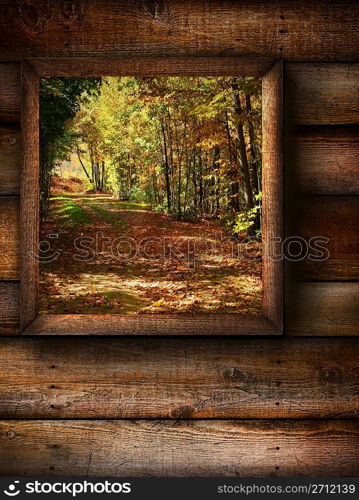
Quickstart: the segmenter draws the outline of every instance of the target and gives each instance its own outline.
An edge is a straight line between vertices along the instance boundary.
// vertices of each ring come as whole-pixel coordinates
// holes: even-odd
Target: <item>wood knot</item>
[[[29,3],[20,3],[19,8],[19,14],[21,18],[21,19],[25,25],[32,28],[36,28],[38,26],[39,20],[39,16],[37,11],[35,7]]]
[[[65,19],[70,20],[74,22],[83,20],[84,15],[84,0],[77,0],[76,2],[72,0],[63,0],[61,3],[61,8],[62,14]],[[66,24],[64,28],[66,29]]]
[[[342,375],[340,370],[336,367],[320,366],[318,369],[318,373],[321,379],[326,382],[331,383],[337,383],[342,379]]]
[[[143,0],[143,6],[144,10],[150,14],[155,20],[160,20],[161,16],[164,12],[165,8],[165,4],[164,0]]]
[[[11,430],[7,432],[7,436],[11,439],[13,439],[15,436],[15,432],[12,430]]]
[[[171,416],[174,418],[189,418],[194,412],[195,411],[194,408],[188,405],[184,405],[174,409],[171,413]]]
[[[53,7],[48,2],[44,2],[39,0],[20,0],[18,3],[18,10],[19,16],[22,21],[26,26],[35,30],[40,31],[44,29],[46,23],[52,16]]]
[[[11,136],[11,137],[8,138],[8,143],[11,145],[13,145],[17,143],[17,141],[16,137]]]
[[[234,367],[227,367],[223,372],[223,376],[225,380],[232,381],[246,383],[250,382],[252,380],[248,373],[244,372],[244,371]]]
[[[48,448],[53,449],[60,449],[61,447],[61,445],[55,444],[52,444],[48,445]]]

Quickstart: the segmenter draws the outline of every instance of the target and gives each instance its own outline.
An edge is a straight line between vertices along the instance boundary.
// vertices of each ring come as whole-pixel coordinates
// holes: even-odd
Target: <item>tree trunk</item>
[[[261,191],[261,186],[259,174],[258,169],[260,158],[256,147],[254,127],[252,119],[252,111],[251,100],[250,95],[247,94],[245,98],[246,106],[246,111],[248,122],[248,131],[252,164],[252,183],[254,192],[257,196]],[[261,227],[261,217],[262,219],[261,209],[259,209],[256,215],[254,222],[254,229],[259,230]],[[259,200],[258,203],[261,207],[261,203]]]
[[[80,150],[78,146],[76,146],[77,155],[81,166],[85,173],[87,178],[91,184],[93,184],[93,180],[90,176],[83,162],[80,154]]]
[[[254,203],[253,194],[251,183],[249,167],[244,136],[243,126],[241,122],[242,116],[242,111],[239,94],[238,82],[237,78],[232,78],[231,84],[233,95],[234,109],[236,114],[237,122],[236,126],[237,146],[237,150],[240,167],[242,172],[245,191],[247,209],[250,209],[254,207]]]
[[[246,107],[246,111],[248,122],[248,128],[249,142],[251,157],[251,161],[253,184],[253,189],[256,195],[260,192],[260,181],[258,173],[258,169],[259,159],[255,143],[255,136],[253,123],[252,118],[252,110],[250,94],[245,96]]]
[[[204,210],[204,195],[203,180],[203,176],[202,157],[201,152],[200,150],[198,159],[199,177],[198,175],[199,183],[199,192],[200,206],[202,214],[203,214]]]
[[[101,192],[104,192],[105,182],[105,174],[106,170],[105,167],[105,163],[106,162],[102,161],[101,168],[101,179],[100,188]]]
[[[181,217],[182,212],[181,201],[182,180],[182,167],[181,162],[180,160],[178,167],[178,176],[177,203],[177,212],[179,217]]]
[[[219,208],[219,189],[218,185],[219,171],[220,148],[220,147],[216,145],[213,152],[212,175],[212,180],[211,184],[212,190],[212,194],[211,192],[213,202],[212,203],[212,213],[218,216]]]
[[[196,164],[196,149],[194,149],[193,154],[193,166],[192,173],[193,189],[194,197],[193,196],[194,207],[196,211],[198,206],[197,185]]]
[[[234,213],[239,211],[239,179],[238,162],[233,151],[234,147],[230,131],[228,114],[225,110],[225,124],[227,136],[228,152],[229,152],[230,168],[228,173],[229,177],[230,189],[231,194],[230,201],[230,205]]]
[[[171,204],[171,188],[170,181],[169,164],[168,159],[167,144],[165,130],[164,125],[162,120],[161,123],[161,128],[163,137],[164,155],[165,178],[166,184],[167,204],[168,212],[171,212],[172,205]]]

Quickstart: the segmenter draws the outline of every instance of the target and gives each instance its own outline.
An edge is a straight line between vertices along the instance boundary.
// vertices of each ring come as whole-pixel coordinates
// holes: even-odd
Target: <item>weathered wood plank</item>
[[[220,0],[203,0],[194,4],[192,0],[163,0],[155,2],[150,1],[116,0],[94,0],[73,3],[70,7],[60,0],[48,2],[35,2],[29,3],[7,2],[3,5],[0,25],[2,52],[2,58],[19,58],[25,56],[81,56],[104,57],[130,55],[177,55],[181,54],[248,55],[282,57],[292,61],[356,61],[359,42],[357,24],[359,13],[358,4],[350,0],[331,2],[324,0],[306,0],[305,6],[301,0],[281,1],[240,0],[233,2],[224,2]]]
[[[262,128],[262,161],[263,165],[262,188],[264,192],[262,212],[263,229],[262,233],[263,239],[263,261],[262,265],[263,299],[262,304],[264,313],[282,332],[283,324],[283,265],[282,261],[269,258],[276,240],[281,240],[283,236],[283,139],[283,63],[279,62],[263,77],[262,84],[263,119]]]
[[[306,125],[326,125],[359,124],[359,63],[355,64],[286,64],[286,88],[288,92],[287,104],[290,109],[290,118],[295,124]]]
[[[19,199],[14,197],[4,197],[0,199],[0,279],[7,280],[15,280],[19,279],[20,254],[19,235],[20,237],[19,226]]]
[[[14,63],[0,63],[0,123],[20,123],[20,64]],[[12,38],[16,38],[13,35]]]
[[[337,127],[327,126],[305,126],[296,129],[288,157],[293,187],[299,193],[313,195],[359,195],[359,126],[341,126]]]
[[[0,126],[0,195],[19,195],[20,183],[21,157],[20,132],[18,128],[4,127]]]
[[[359,464],[359,421],[232,421],[165,421],[54,421],[0,421],[0,475],[42,476],[60,475],[91,476],[221,476],[356,476]]]
[[[287,312],[286,335],[304,335],[308,336],[317,335],[331,335],[335,336],[352,335],[359,335],[359,315],[358,311],[359,295],[359,283],[312,282],[314,283],[303,283],[291,284],[286,300],[287,308]]]
[[[7,418],[271,418],[351,418],[359,415],[359,386],[358,373],[359,339],[290,338],[264,339],[196,339],[68,339],[28,339],[3,339],[0,345],[0,418]]]
[[[294,263],[293,267],[297,270],[298,276],[301,280],[318,281],[347,281],[359,279],[358,249],[359,245],[359,235],[357,221],[359,206],[359,198],[353,197],[323,197],[308,197],[298,201],[298,210],[294,224],[294,235],[302,237],[308,242],[313,237],[327,238],[328,241],[317,242],[316,246],[324,247],[329,253],[329,257],[322,259],[317,251],[310,251],[311,258],[306,257],[301,261]],[[293,246],[291,250],[292,254],[297,253]],[[313,240],[309,246],[314,247]]]
[[[183,335],[195,335],[199,336],[218,335],[226,336],[233,335],[277,335],[281,333],[273,323],[263,316],[232,314],[177,314],[144,314],[140,315],[110,314],[101,315],[91,314],[42,314],[37,316],[23,332],[23,335],[86,335],[98,335],[135,336],[162,335],[166,336]]]
[[[19,304],[20,294],[19,287],[19,283],[9,282],[0,282],[0,335],[13,335],[19,333],[20,313]]]
[[[217,76],[251,76],[260,77],[268,71],[274,63],[274,59],[255,56],[249,57],[180,57],[150,57],[141,57],[96,58],[90,57],[70,58],[66,57],[58,58],[28,58],[27,60],[41,77],[92,76],[103,76],[107,75],[120,76],[157,76],[161,75],[176,76],[206,76],[210,75]]]

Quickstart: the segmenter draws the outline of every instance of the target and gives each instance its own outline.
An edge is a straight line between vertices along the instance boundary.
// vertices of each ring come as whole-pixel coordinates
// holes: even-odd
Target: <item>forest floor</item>
[[[185,222],[149,209],[145,205],[114,200],[111,195],[66,193],[58,194],[51,199],[49,218],[42,223],[40,254],[41,265],[40,288],[40,312],[58,314],[106,314],[169,313],[193,312],[258,314],[261,310],[262,295],[260,245],[256,242],[245,245],[227,237],[218,221],[204,220],[197,222]]]

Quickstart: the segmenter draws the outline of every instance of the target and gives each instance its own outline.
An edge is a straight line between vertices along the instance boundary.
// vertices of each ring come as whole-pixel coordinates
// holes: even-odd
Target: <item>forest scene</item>
[[[130,77],[56,78],[42,80],[40,90],[40,205],[41,209],[40,260],[40,313],[56,314],[227,313],[260,314],[262,298],[261,261],[261,81],[253,78],[225,77]]]

